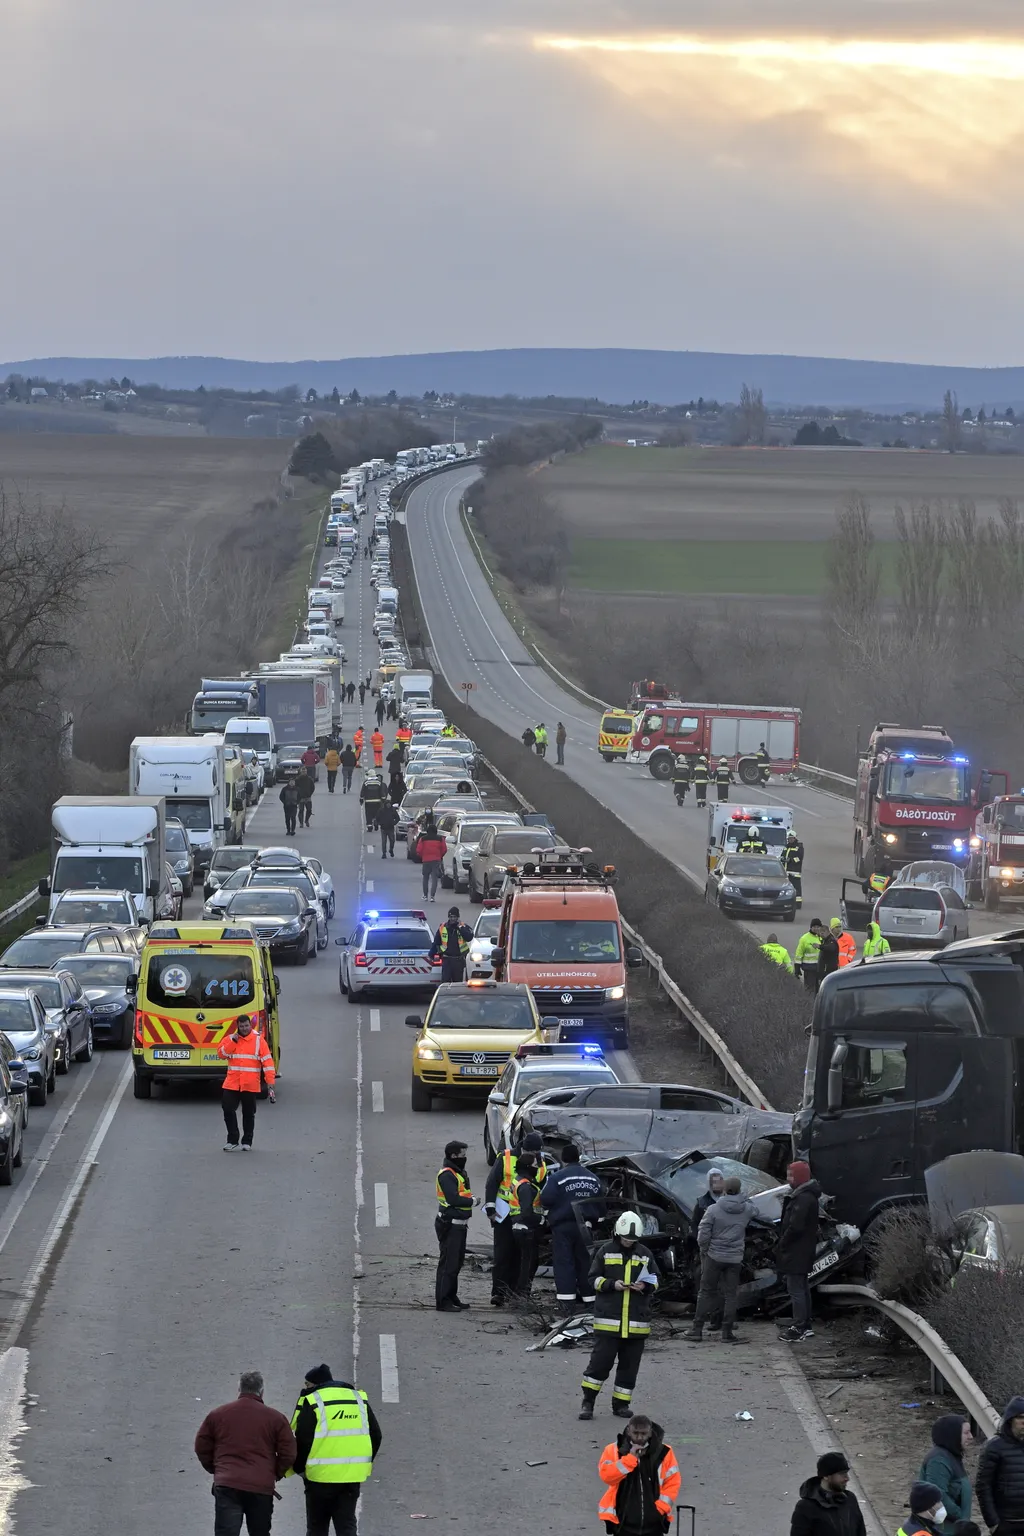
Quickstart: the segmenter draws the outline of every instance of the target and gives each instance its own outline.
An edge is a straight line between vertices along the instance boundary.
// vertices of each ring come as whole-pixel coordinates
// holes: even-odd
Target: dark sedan
[[[78,954],[61,957],[57,964],[58,970],[70,972],[78,981],[91,1007],[94,1037],[97,1041],[125,1049],[130,1048],[134,1024],[135,993],[129,990],[130,981],[138,975],[138,961],[129,955]]]
[[[16,1081],[8,1065],[8,1060],[14,1059],[9,1048],[0,1051],[0,1186],[9,1186],[13,1181],[14,1170],[22,1166],[24,1136],[27,1120],[27,1095],[24,1081]]]
[[[48,970],[40,968],[3,972],[4,987],[18,989],[23,987],[36,993],[46,1014],[47,1028],[55,1037],[57,1074],[67,1074],[72,1059],[82,1062],[91,1061],[93,1053],[93,1027],[90,1003],[76,977],[61,965]]]
[[[796,891],[776,856],[758,854],[730,854],[720,860],[708,876],[704,898],[728,915],[755,918],[770,918],[781,917],[783,921],[793,922],[796,912]]]
[[[252,924],[260,938],[269,944],[273,961],[289,958],[301,966],[317,954],[317,908],[293,886],[274,887],[261,885],[221,892],[217,905],[225,919],[244,919]]]

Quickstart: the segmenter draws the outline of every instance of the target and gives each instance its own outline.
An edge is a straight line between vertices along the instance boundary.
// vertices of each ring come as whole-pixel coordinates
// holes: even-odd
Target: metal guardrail
[[[929,1360],[934,1370],[949,1387],[975,1422],[993,1435],[998,1432],[1002,1416],[992,1404],[961,1361],[925,1319],[905,1306],[882,1298],[871,1287],[851,1284],[826,1284],[817,1287],[819,1294],[856,1299],[875,1307],[901,1328]]]
[[[800,762],[798,769],[799,774],[808,778],[813,781],[819,781],[819,787],[826,789],[830,788],[846,797],[852,797],[857,782],[855,778],[850,777],[804,762]]]
[[[8,921],[18,916],[23,912],[29,909],[33,904],[41,899],[37,887],[10,907],[0,913],[0,927],[5,926]]]

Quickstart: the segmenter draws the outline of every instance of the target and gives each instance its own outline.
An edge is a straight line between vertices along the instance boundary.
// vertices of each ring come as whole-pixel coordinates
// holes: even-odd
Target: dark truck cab
[[[795,1155],[808,1161],[823,1190],[833,1197],[832,1214],[863,1229],[888,1206],[925,1200],[925,1169],[952,1154],[981,1149],[1024,1154],[1024,928],[955,943],[933,954],[911,953],[855,963],[826,978],[816,998],[807,1060],[803,1102],[794,1119]]]

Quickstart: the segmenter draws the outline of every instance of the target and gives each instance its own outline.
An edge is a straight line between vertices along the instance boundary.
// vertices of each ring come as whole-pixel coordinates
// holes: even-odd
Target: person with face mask
[[[921,1482],[933,1484],[940,1490],[946,1510],[946,1517],[941,1526],[943,1536],[953,1536],[957,1522],[970,1519],[972,1500],[971,1482],[964,1465],[964,1454],[972,1439],[969,1421],[961,1414],[942,1415],[933,1423],[931,1432],[932,1446],[923,1461],[918,1475]]]
[[[435,1306],[439,1312],[461,1312],[469,1306],[458,1298],[458,1282],[465,1255],[468,1225],[474,1206],[479,1204],[479,1198],[472,1195],[466,1171],[466,1143],[451,1140],[444,1149],[444,1164],[437,1175],[436,1192],[439,1207],[435,1223],[435,1234],[440,1246],[435,1285]]]
[[[708,1174],[707,1183],[707,1189],[696,1202],[690,1226],[690,1235],[695,1245],[697,1242],[697,1237],[701,1221],[706,1212],[721,1196],[724,1192],[725,1175],[718,1167],[712,1167]]]
[[[238,1111],[241,1110],[242,1122],[241,1151],[251,1151],[257,1102],[261,1093],[262,1081],[266,1082],[272,1103],[274,1098],[275,1069],[272,1055],[262,1034],[254,1030],[249,1016],[244,1014],[237,1017],[235,1032],[226,1037],[217,1050],[217,1056],[228,1063],[222,1089],[222,1108],[227,1134],[224,1152],[239,1151]]]
[[[650,1250],[639,1241],[643,1230],[642,1218],[636,1212],[626,1211],[615,1221],[614,1236],[596,1249],[589,1275],[596,1298],[594,1309],[594,1346],[582,1381],[583,1397],[579,1418],[590,1421],[598,1395],[617,1359],[613,1393],[613,1415],[623,1418],[631,1417],[631,1402],[647,1336],[650,1331],[650,1299],[658,1285],[658,1271]]]
[[[914,1482],[911,1487],[909,1500],[910,1518],[903,1522],[896,1536],[938,1536],[947,1515],[939,1487],[927,1482]]]
[[[999,1432],[987,1441],[980,1454],[975,1483],[975,1489],[983,1518],[993,1532],[998,1526],[1002,1536],[1015,1531],[1024,1531],[1024,1396],[1014,1396],[1006,1406]]]
[[[865,1536],[865,1524],[856,1495],[848,1488],[850,1464],[840,1452],[827,1452],[818,1458],[816,1475],[801,1485],[799,1499],[792,1514],[790,1536]]]
[[[633,1415],[618,1439],[605,1447],[599,1462],[599,1475],[607,1488],[599,1503],[598,1514],[606,1531],[621,1536],[660,1536],[669,1531],[673,1506],[681,1488],[681,1477],[675,1453],[665,1441],[662,1427],[644,1415]]]

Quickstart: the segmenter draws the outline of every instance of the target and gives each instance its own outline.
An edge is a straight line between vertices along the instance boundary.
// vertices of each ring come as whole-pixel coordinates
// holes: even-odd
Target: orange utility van
[[[625,945],[613,883],[614,869],[587,861],[590,850],[562,848],[537,852],[534,859],[507,873],[498,942],[492,953],[496,980],[529,984],[543,1022],[557,1021],[561,1041],[610,1039],[618,1049],[628,1047],[627,970],[643,964],[640,950]]]

